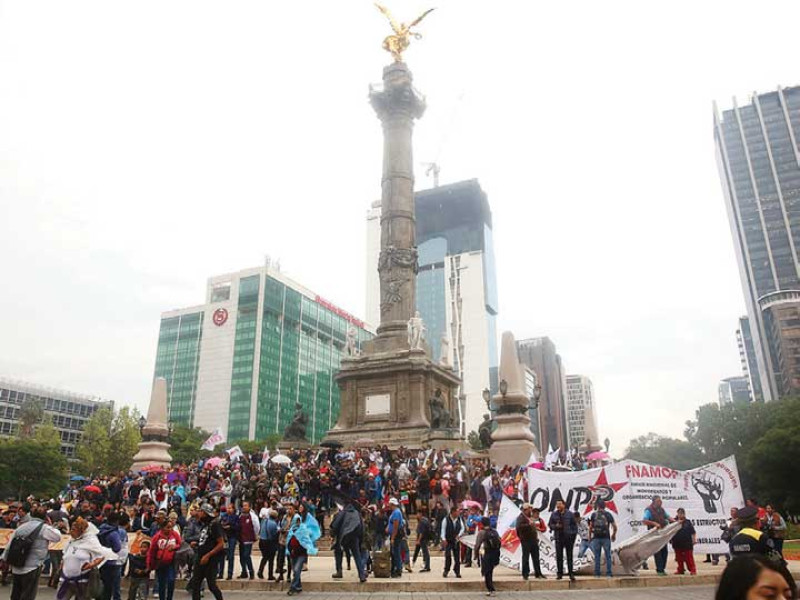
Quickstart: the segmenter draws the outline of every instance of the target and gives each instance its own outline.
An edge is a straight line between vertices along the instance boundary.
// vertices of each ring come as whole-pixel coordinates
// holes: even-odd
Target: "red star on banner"
[[[584,515],[591,512],[595,501],[598,499],[604,500],[608,509],[618,515],[617,507],[613,499],[617,491],[626,486],[629,482],[615,483],[609,484],[604,467],[603,467],[594,485],[588,486],[592,493],[592,497],[590,502],[587,506]]]

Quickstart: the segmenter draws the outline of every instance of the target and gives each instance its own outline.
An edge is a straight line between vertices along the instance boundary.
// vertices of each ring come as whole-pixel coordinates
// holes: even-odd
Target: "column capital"
[[[406,64],[402,62],[396,62],[384,68],[382,84],[370,85],[369,99],[378,116],[384,122],[396,117],[404,117],[409,119],[420,118],[424,113],[426,106],[425,97],[414,88],[412,75]]]

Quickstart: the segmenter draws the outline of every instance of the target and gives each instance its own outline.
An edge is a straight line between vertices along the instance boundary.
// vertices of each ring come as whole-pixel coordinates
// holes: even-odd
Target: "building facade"
[[[718,397],[720,406],[733,403],[746,404],[751,401],[751,393],[748,378],[741,376],[736,377],[732,377],[721,380],[718,387]]]
[[[754,359],[748,366],[754,396],[759,394],[765,401],[800,393],[800,264],[797,259],[800,242],[800,148],[797,141],[800,136],[800,86],[763,94],[754,94],[748,104],[740,107],[734,98],[733,107],[720,113],[715,109],[715,137],[718,165],[744,292]]]
[[[80,439],[87,420],[101,407],[107,406],[113,409],[114,402],[101,400],[93,396],[79,394],[6,378],[0,378],[0,436],[15,435],[19,426],[20,412],[23,402],[34,401],[40,404],[46,415],[50,417],[61,438],[61,452],[68,458],[74,458],[76,445]]]
[[[751,333],[749,319],[746,315],[739,318],[739,326],[736,332],[737,343],[739,351],[742,370],[742,374],[748,381],[748,386],[750,391],[751,401],[763,401],[763,395],[761,382],[755,356],[755,350]]]
[[[498,309],[492,222],[492,216],[487,197],[476,180],[469,180],[417,192],[415,196],[416,229],[419,269],[416,280],[417,308],[427,327],[426,337],[434,360],[440,360],[443,335],[449,341],[449,361],[462,381],[459,408],[463,435],[478,428],[485,408],[482,396],[484,388],[496,393],[497,387],[498,355],[496,321]],[[377,269],[380,246],[380,228],[381,208],[379,202],[373,204],[367,216],[367,258],[366,317],[368,322],[375,323],[380,321],[379,277]]]
[[[538,411],[538,418],[542,453],[546,452],[550,444],[555,449],[567,450],[571,445],[567,424],[566,397],[566,379],[561,357],[557,354],[555,344],[547,337],[541,337],[517,341],[520,361],[529,369],[534,372],[541,389]]]
[[[567,422],[568,436],[573,446],[579,449],[591,451],[598,450],[602,447],[598,431],[596,403],[592,381],[588,377],[581,375],[566,375],[567,401]]]
[[[358,346],[373,335],[363,322],[283,275],[278,269],[267,266],[209,278],[205,305],[162,313],[154,377],[166,377],[168,386],[168,408],[171,421],[211,430],[220,427],[229,439],[263,439],[270,434],[281,434],[292,421],[296,403],[300,404],[308,419],[307,434],[309,441],[318,442],[336,422],[339,412],[339,391],[334,379],[344,352],[348,330],[352,328]]]

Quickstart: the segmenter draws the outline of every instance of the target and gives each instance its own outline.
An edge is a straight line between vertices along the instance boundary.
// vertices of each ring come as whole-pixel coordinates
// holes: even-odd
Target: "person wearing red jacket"
[[[182,543],[181,535],[174,530],[172,521],[166,520],[152,538],[150,548],[147,555],[147,569],[155,571],[158,588],[159,600],[173,600],[173,596],[175,584],[175,569],[174,565],[175,555]]]

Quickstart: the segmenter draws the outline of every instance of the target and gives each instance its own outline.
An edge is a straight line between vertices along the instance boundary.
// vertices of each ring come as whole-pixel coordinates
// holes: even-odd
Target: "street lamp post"
[[[143,430],[147,423],[147,418],[143,415],[139,417],[138,424],[140,431],[140,435],[142,434]]]

